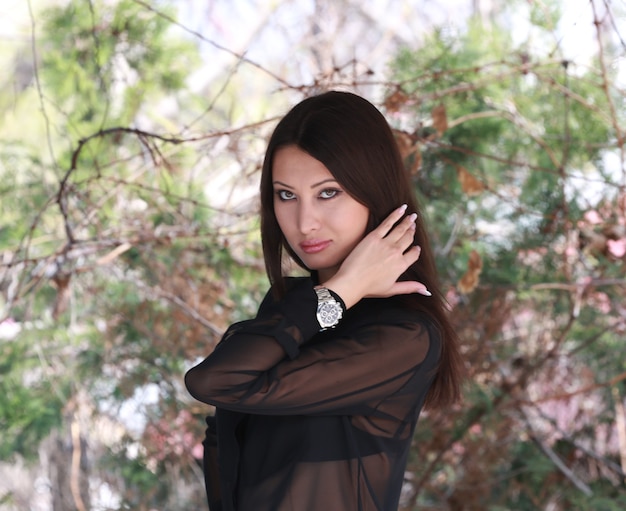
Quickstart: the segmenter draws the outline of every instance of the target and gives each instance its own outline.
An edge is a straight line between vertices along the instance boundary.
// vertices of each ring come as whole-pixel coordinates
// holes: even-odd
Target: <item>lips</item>
[[[311,240],[300,243],[300,247],[304,253],[308,254],[312,254],[317,253],[322,251],[326,248],[331,244],[331,240]]]

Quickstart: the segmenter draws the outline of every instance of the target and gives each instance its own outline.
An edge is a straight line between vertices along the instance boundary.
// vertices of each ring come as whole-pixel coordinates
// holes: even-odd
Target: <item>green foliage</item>
[[[54,368],[50,366],[41,367],[39,363],[41,358],[46,359],[51,355],[48,351],[43,353],[37,335],[46,335],[45,331],[41,330],[33,337],[34,332],[22,335],[19,342],[4,342],[0,344],[0,427],[3,432],[0,444],[0,460],[11,461],[14,455],[18,453],[30,460],[36,458],[40,442],[47,437],[50,432],[61,424],[61,415],[66,397],[69,395],[68,382],[63,386],[59,386],[59,382],[53,377]]]
[[[112,4],[103,1],[85,2],[74,0],[65,6],[52,9],[44,14],[46,21],[43,31],[42,46],[42,78],[45,86],[56,94],[56,105],[62,112],[69,112],[67,127],[79,137],[91,134],[94,127],[125,126],[133,121],[143,105],[157,100],[167,94],[182,89],[189,74],[199,63],[193,43],[172,37],[169,24],[165,17],[149,12],[141,5],[131,0],[123,0]],[[168,9],[165,5],[160,7],[167,15]]]
[[[610,485],[600,482],[592,487],[595,494],[589,497],[579,495],[572,498],[563,504],[570,505],[572,509],[591,509],[599,511],[621,511],[626,505],[626,496],[618,491]]]
[[[45,113],[45,121],[31,127],[38,135],[21,138],[3,125],[9,135],[0,145],[2,186],[0,190],[0,255],[4,265],[0,274],[0,325],[7,316],[21,325],[32,325],[0,345],[0,460],[22,457],[35,466],[41,442],[58,429],[62,437],[71,422],[86,414],[94,423],[105,420],[115,432],[127,428],[120,417],[109,417],[109,410],[135,403],[148,419],[160,412],[141,403],[141,390],[155,384],[164,408],[178,404],[186,361],[205,353],[233,309],[222,281],[237,282],[259,272],[241,270],[230,278],[228,269],[242,264],[227,253],[219,263],[214,255],[226,250],[213,229],[214,209],[208,203],[201,156],[211,142],[204,139],[202,147],[186,144],[176,134],[160,135],[161,130],[182,132],[177,114],[162,114],[161,101],[194,105],[186,80],[200,62],[196,44],[175,34],[168,16],[174,16],[174,4],[159,4],[159,13],[130,0],[116,2],[75,0],[43,12],[41,30],[38,34],[40,95],[29,89],[16,100],[14,108],[27,117],[34,103]],[[199,488],[183,495],[175,489],[185,484],[167,472],[170,463],[189,456],[184,450],[165,460],[143,456],[140,435],[128,435],[111,451],[120,470],[111,472],[115,488],[125,489],[123,507],[137,509],[164,501],[167,509],[187,509],[205,501]],[[108,480],[106,456],[88,461],[100,480]],[[105,451],[101,438],[86,429],[92,456]],[[197,473],[186,471],[178,476],[196,482]]]
[[[624,492],[612,468],[600,474],[587,469],[597,462],[577,445],[595,445],[607,430],[614,431],[614,412],[609,390],[594,390],[595,384],[624,373],[625,350],[617,339],[623,338],[624,324],[616,305],[624,300],[624,259],[610,243],[625,243],[624,195],[616,185],[623,173],[605,168],[606,154],[621,155],[616,126],[623,125],[626,113],[621,102],[614,102],[614,90],[601,84],[614,84],[614,79],[597,60],[589,66],[533,51],[530,41],[515,45],[507,29],[477,21],[460,34],[442,30],[433,32],[419,48],[402,48],[391,65],[392,77],[386,103],[396,119],[396,128],[415,142],[406,152],[420,151],[421,165],[415,174],[415,187],[426,205],[436,252],[444,256],[438,261],[453,301],[452,312],[466,345],[468,370],[475,383],[467,387],[463,410],[431,446],[446,449],[442,462],[431,467],[416,464],[415,472],[425,482],[431,469],[435,483],[424,482],[418,502],[425,506],[434,495],[447,493],[451,508],[533,510],[556,504],[556,509],[610,509],[607,493],[623,500]],[[530,5],[533,38],[548,40],[560,21],[560,3],[544,2]],[[529,435],[560,457],[573,475],[565,474]],[[433,474],[448,465],[459,466],[453,477]],[[567,395],[568,389],[583,389],[580,394],[544,402],[548,396]],[[589,496],[579,490],[577,477],[591,488]],[[614,447],[599,449],[608,458],[618,455]],[[427,458],[430,453],[423,446],[418,452]],[[480,429],[482,441],[472,434]]]
[[[199,468],[191,453],[201,436],[206,407],[193,405],[182,388],[184,368],[209,352],[227,323],[251,316],[267,288],[252,205],[231,212],[225,205],[229,178],[244,190],[258,168],[266,134],[263,123],[244,128],[232,120],[252,106],[232,85],[223,89],[220,105],[189,89],[189,76],[201,62],[197,44],[173,26],[176,2],[72,0],[37,17],[38,88],[29,87],[12,101],[0,97],[0,106],[14,109],[0,128],[0,305],[4,315],[27,327],[13,338],[0,340],[0,460],[23,456],[36,467],[37,448],[54,431],[67,436],[67,427],[83,413],[102,428],[86,434],[92,477],[116,490],[120,509],[196,509],[204,504]],[[395,128],[412,141],[415,188],[423,204],[471,379],[462,405],[442,413],[428,413],[418,427],[409,466],[420,494],[413,497],[415,509],[617,509],[624,506],[624,492],[612,464],[618,460],[613,446],[595,441],[604,433],[609,439],[615,420],[613,388],[624,396],[623,380],[611,388],[600,386],[626,371],[623,342],[624,258],[612,245],[624,238],[623,177],[605,156],[619,157],[619,127],[624,125],[623,93],[599,58],[585,65],[559,57],[552,33],[560,23],[559,2],[510,2],[500,5],[502,15],[527,7],[534,39],[517,44],[504,24],[475,20],[462,31],[435,29],[419,48],[403,48],[390,64],[389,94],[398,93],[401,101],[386,104]],[[532,438],[551,450],[591,489],[591,495],[580,492]],[[32,119],[24,133],[10,119]]]
[[[531,3],[530,16],[530,20],[532,24],[545,29],[549,31],[554,29],[557,25],[562,15],[560,3],[553,0],[549,0],[540,4]]]
[[[159,502],[159,496],[165,489],[161,483],[159,475],[147,467],[147,460],[142,456],[128,456],[127,450],[120,450],[119,452],[109,451],[104,454],[100,460],[101,465],[108,478],[114,481],[122,491],[123,499],[120,509],[141,509],[145,506]],[[127,439],[118,446],[132,449],[133,442]]]

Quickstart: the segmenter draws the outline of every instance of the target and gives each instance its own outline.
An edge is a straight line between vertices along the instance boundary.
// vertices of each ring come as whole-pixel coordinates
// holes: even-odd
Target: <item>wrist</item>
[[[359,292],[355,287],[344,281],[341,277],[334,276],[322,284],[321,285],[339,297],[345,310],[350,308],[360,301],[363,296]]]

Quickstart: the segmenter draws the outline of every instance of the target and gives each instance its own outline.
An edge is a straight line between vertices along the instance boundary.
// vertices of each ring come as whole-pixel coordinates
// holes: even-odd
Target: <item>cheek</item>
[[[344,214],[338,216],[341,220],[343,232],[352,233],[351,237],[354,244],[358,243],[365,235],[367,231],[370,217],[369,210],[362,208],[360,205],[352,208],[348,211],[345,211]]]
[[[355,209],[351,217],[351,221],[353,228],[359,232],[361,236],[364,236],[366,232],[370,222],[370,214],[368,209],[360,205]]]

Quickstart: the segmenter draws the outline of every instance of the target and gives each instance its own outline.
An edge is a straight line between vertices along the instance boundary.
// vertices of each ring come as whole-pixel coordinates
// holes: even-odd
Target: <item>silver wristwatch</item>
[[[316,316],[322,331],[330,328],[334,328],[339,322],[343,314],[343,309],[340,303],[334,299],[327,288],[321,286],[317,286],[314,288],[318,298],[318,303]]]

